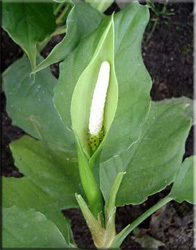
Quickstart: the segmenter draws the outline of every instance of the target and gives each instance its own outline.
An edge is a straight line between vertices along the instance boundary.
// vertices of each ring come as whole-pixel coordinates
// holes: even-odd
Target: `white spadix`
[[[89,126],[89,134],[93,136],[98,136],[101,131],[103,126],[104,112],[104,107],[105,105],[107,92],[109,84],[110,74],[110,65],[108,61],[104,61],[101,65],[98,76],[93,95],[91,107],[90,111]]]

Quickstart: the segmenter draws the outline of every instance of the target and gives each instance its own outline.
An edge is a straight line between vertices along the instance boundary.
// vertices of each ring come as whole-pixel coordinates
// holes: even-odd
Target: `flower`
[[[98,76],[93,95],[91,107],[90,111],[89,126],[89,134],[93,136],[98,136],[102,129],[103,125],[104,109],[109,82],[110,74],[110,65],[108,61],[104,61],[101,65]]]
[[[101,64],[100,68],[97,81],[95,87],[93,95],[91,107],[90,111],[89,126],[89,145],[94,152],[102,140],[104,135],[103,127],[104,111],[105,103],[109,84],[110,72],[110,65],[108,61],[105,61]]]

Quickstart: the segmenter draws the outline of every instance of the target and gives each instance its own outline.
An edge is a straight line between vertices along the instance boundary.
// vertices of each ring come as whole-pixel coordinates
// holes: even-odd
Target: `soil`
[[[167,98],[185,96],[193,99],[193,3],[168,3],[167,9],[172,15],[164,14],[157,16],[151,11],[151,19],[144,35],[142,50],[144,62],[152,78],[154,84],[152,88],[151,95],[153,100],[161,100]],[[160,246],[159,249],[189,249],[193,248],[193,206],[185,202],[179,204],[175,202],[171,202],[141,224],[139,227],[145,229],[146,234],[164,243],[164,246]],[[8,145],[12,141],[21,137],[24,133],[22,130],[12,125],[12,121],[7,114],[5,109],[6,101],[4,93],[1,93],[2,127],[2,176],[7,176],[22,177],[15,165]],[[117,217],[116,219],[117,231],[119,231],[162,198],[169,192],[170,186],[163,191],[150,197],[143,204],[135,206],[128,205],[117,209]],[[79,209],[70,209],[62,212],[71,219],[72,227],[75,240],[79,247],[85,249],[94,248],[90,233]],[[2,72],[15,61],[22,56],[23,52],[8,36],[6,32],[2,31]],[[144,248],[131,233],[123,243],[122,248],[135,249]],[[193,154],[193,128],[187,140],[185,157],[189,156]],[[57,37],[50,43],[44,51],[42,55],[46,56],[53,47],[55,43],[59,42],[62,37]],[[115,2],[105,13],[110,14],[114,11],[118,11],[119,8]],[[58,78],[58,64],[52,67],[52,71]],[[156,29],[152,32],[154,21],[152,20],[157,20]],[[162,4],[155,4],[158,9],[162,8]]]

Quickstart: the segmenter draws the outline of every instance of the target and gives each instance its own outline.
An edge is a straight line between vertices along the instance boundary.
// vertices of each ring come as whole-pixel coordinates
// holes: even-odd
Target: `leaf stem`
[[[64,3],[64,2],[60,3],[59,3],[54,11],[54,15],[57,15],[61,8],[63,7]]]
[[[145,212],[134,221],[126,227],[118,234],[116,236],[111,246],[111,248],[113,248],[120,247],[120,246],[124,240],[133,230],[134,229],[142,222],[156,211],[165,205],[172,200],[173,200],[173,198],[169,196],[167,196],[161,200],[160,201]]]
[[[157,17],[154,22],[153,26],[146,40],[146,42],[148,42],[156,28],[159,20],[158,17]]]
[[[59,35],[64,34],[66,33],[67,27],[68,26],[64,25],[58,28],[53,32],[51,36],[55,36]]]
[[[68,4],[64,9],[60,15],[56,20],[56,24],[58,25],[62,23],[64,21],[68,14],[70,10],[70,5]]]

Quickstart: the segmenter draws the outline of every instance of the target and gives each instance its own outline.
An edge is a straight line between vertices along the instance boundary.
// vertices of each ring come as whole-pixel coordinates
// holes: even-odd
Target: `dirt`
[[[145,33],[142,50],[144,62],[152,78],[154,84],[152,88],[151,95],[153,100],[161,100],[167,98],[185,96],[193,99],[193,3],[173,3],[167,5],[167,10],[174,15],[161,15],[158,17],[151,11],[151,20],[158,19],[155,30],[151,33],[155,21],[150,21]],[[191,249],[193,246],[193,206],[185,202],[179,204],[175,202],[171,202],[145,221],[138,227],[147,229],[147,234],[158,240],[162,241],[165,245],[158,248],[161,249]],[[8,145],[12,141],[21,137],[24,133],[22,130],[12,125],[12,121],[7,114],[5,109],[6,101],[4,94],[1,93],[2,100],[1,104],[2,116],[2,175],[7,176],[22,177],[15,165]],[[147,201],[140,205],[134,206],[131,205],[118,208],[116,221],[117,231],[119,231],[162,198],[169,192],[170,186],[163,191],[153,196],[149,197]],[[81,249],[94,248],[90,233],[79,209],[70,209],[62,212],[71,219],[74,236],[76,242]],[[23,55],[22,50],[15,44],[11,40],[3,30],[2,32],[2,72],[15,61]],[[122,248],[138,249],[143,247],[135,240],[133,234],[130,234],[123,243]],[[186,143],[186,150],[185,157],[189,156],[193,154],[193,128]],[[45,57],[57,41],[63,37],[58,37],[50,43],[44,51]],[[120,9],[115,2],[112,7],[106,12],[109,14]],[[52,67],[53,74],[58,78],[58,64]],[[162,8],[162,5],[156,4],[157,8]]]

